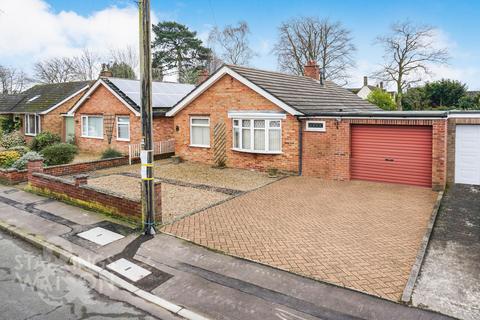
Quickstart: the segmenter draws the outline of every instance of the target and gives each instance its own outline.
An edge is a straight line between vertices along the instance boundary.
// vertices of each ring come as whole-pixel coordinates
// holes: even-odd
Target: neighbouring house
[[[80,151],[99,153],[110,147],[127,154],[129,145],[141,143],[142,135],[140,105],[141,105],[140,80],[133,80],[108,77],[100,77],[77,103],[68,111],[68,116],[72,117],[75,124],[75,142]],[[161,141],[173,138],[173,119],[164,116],[168,110],[188,93],[194,89],[195,85],[165,82],[152,82],[153,128],[154,141]]]
[[[185,160],[201,162],[212,165],[261,170],[278,169],[283,171],[334,180],[346,180],[355,179],[408,184],[443,189],[446,181],[446,148],[447,112],[385,112],[345,89],[321,78],[319,67],[312,62],[305,67],[304,77],[230,65],[224,65],[174,106],[166,115],[174,118],[175,153]]]
[[[69,121],[65,116],[68,111],[81,97],[91,85],[92,81],[81,81],[77,82],[70,82],[50,84],[39,84],[19,94],[13,95],[6,95],[0,96],[0,114],[6,115],[10,115],[19,120],[21,124],[21,131],[24,135],[26,140],[30,140],[39,133],[48,131],[60,135],[63,141],[67,141],[73,137],[73,122]]]
[[[363,86],[359,88],[349,88],[348,90],[365,100],[369,97],[368,96],[372,91],[377,90],[381,90],[386,91],[384,88],[383,82],[380,82],[377,86],[369,85],[368,82],[368,77],[364,75],[363,82]],[[394,91],[387,91],[391,96],[393,100],[394,99],[396,94]]]

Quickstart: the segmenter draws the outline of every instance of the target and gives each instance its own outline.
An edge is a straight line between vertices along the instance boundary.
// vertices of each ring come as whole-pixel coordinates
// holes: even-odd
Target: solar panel
[[[186,84],[162,82],[152,82],[152,100],[153,108],[170,108],[196,87],[190,84]],[[110,78],[108,79],[139,106],[141,106],[140,80],[134,80],[114,78]]]

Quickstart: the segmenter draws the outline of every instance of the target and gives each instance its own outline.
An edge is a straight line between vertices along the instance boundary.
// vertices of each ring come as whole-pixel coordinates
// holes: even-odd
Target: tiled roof
[[[378,107],[362,99],[355,94],[344,88],[330,81],[324,81],[323,85],[319,82],[309,77],[292,75],[231,65],[226,66],[285,103],[295,109],[306,115],[314,115],[318,113],[333,112],[350,112],[373,111],[382,111]]]
[[[0,98],[0,112],[19,113],[39,113],[45,111],[66,99],[87,86],[91,84],[91,81],[81,81],[77,82],[71,82],[51,84],[46,84],[36,85],[13,98]]]
[[[1,94],[0,97],[0,113],[8,113],[10,109],[14,107],[24,96],[21,94],[11,94],[13,95],[7,94]]]

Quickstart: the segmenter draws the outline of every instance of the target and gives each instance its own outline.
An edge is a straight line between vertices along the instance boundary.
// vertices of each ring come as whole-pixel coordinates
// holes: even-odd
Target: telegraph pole
[[[142,125],[143,147],[141,155],[142,196],[142,215],[144,223],[144,231],[145,235],[155,235],[154,191],[153,158],[152,109],[152,82],[151,55],[151,33],[150,10],[150,0],[139,0],[140,44],[140,72],[141,94],[141,107]]]

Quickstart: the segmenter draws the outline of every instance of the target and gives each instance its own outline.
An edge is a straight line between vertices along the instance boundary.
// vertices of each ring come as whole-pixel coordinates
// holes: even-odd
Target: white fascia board
[[[85,102],[97,88],[98,86],[102,85],[108,90],[120,101],[131,111],[137,116],[141,115],[138,111],[131,107],[130,104],[121,97],[105,83],[102,79],[98,79],[97,81],[84,95],[74,106],[67,114],[68,115],[72,116],[74,115],[76,110]]]
[[[480,112],[474,112],[470,113],[466,112],[467,113],[449,113],[448,118],[476,118],[480,119]]]
[[[89,86],[87,85],[81,89],[63,100],[50,108],[46,110],[39,113],[39,114],[44,115],[54,110],[66,102],[82,92],[89,88]]]
[[[277,98],[231,69],[226,66],[224,66],[211,77],[196,88],[191,92],[183,99],[172,109],[165,114],[169,117],[173,116],[181,110],[205,91],[223,76],[227,74],[231,76],[240,82],[264,97],[279,107],[287,112],[292,115],[303,115],[302,113],[296,110]]]
[[[228,118],[232,118],[251,119],[277,119],[282,120],[286,119],[286,114],[284,113],[259,112],[251,111],[229,111],[228,114]]]

